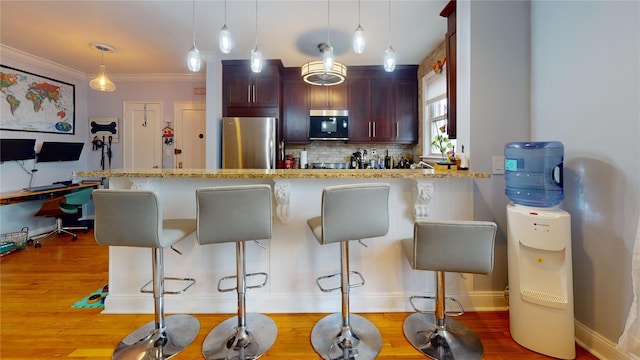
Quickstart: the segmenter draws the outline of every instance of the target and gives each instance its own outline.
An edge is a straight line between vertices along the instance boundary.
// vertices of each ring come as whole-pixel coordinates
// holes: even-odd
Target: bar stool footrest
[[[341,289],[341,286],[331,288],[327,288],[322,286],[321,281],[338,276],[341,276],[341,273],[338,273],[319,277],[316,279],[316,283],[320,290],[324,292],[329,292]],[[357,276],[359,282],[355,283],[351,283],[349,280],[350,288],[354,288],[363,286],[366,283],[361,273],[356,271],[350,271],[349,274]]]
[[[245,275],[245,279],[256,276],[264,276],[263,282],[254,285],[250,285],[246,286],[247,289],[251,289],[260,288],[264,287],[268,281],[268,274],[264,272],[258,272],[256,273],[250,273]],[[221,278],[218,282],[217,290],[220,292],[224,292],[237,291],[237,286],[232,287],[228,288],[222,288],[221,286],[223,281],[233,279],[237,279],[236,275],[228,276]]]
[[[434,300],[437,298],[434,296],[411,296],[409,300],[411,305],[416,312],[423,314],[433,314],[436,312],[431,310],[426,310],[418,307],[414,301],[418,299],[425,299]],[[445,297],[445,304],[447,300],[451,301],[457,305],[459,309],[458,311],[446,311],[446,305],[445,308],[445,312],[446,316],[450,316],[454,317],[464,315],[464,310],[462,305],[459,301],[452,297]]]
[[[174,295],[182,294],[189,288],[195,284],[196,280],[193,278],[166,277],[164,276],[164,281],[176,281],[187,282],[188,284],[184,287],[178,290],[168,291],[167,290],[163,291],[163,294]],[[153,289],[147,289],[148,286],[152,284],[153,280],[151,280],[140,288],[140,293],[153,293]]]

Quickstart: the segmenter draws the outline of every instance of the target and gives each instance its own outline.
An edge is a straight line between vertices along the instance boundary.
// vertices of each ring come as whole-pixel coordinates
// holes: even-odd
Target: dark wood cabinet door
[[[299,75],[295,78],[284,78],[283,83],[283,140],[288,143],[309,143],[308,127],[309,123],[309,115],[307,91],[309,85],[302,80]]]
[[[324,87],[320,86],[309,85],[309,105],[310,110],[316,110],[335,109],[344,110],[348,109],[348,87],[346,83],[338,85]]]
[[[252,106],[251,97],[251,78],[244,73],[239,74],[238,67],[225,69],[224,74],[224,92],[223,96],[228,107],[248,107]]]
[[[371,103],[371,110],[372,132],[371,130],[372,141],[379,142],[387,142],[395,140],[394,101],[394,81],[386,79],[374,79],[371,83],[371,90],[372,94]]]
[[[446,65],[447,87],[447,131],[449,139],[455,139],[457,136],[457,88],[456,84],[457,72],[457,59],[456,23],[456,4],[455,0],[451,0],[445,7],[439,15],[447,18],[447,31],[445,40],[446,52]]]
[[[348,82],[348,96],[349,118],[349,142],[355,143],[366,142],[370,142],[371,140],[371,80],[367,79],[350,79]]]
[[[276,65],[266,65],[260,74],[253,74],[253,78],[252,82],[253,86],[253,93],[252,106],[257,107],[277,107],[279,102],[280,94],[280,79],[279,70]]]
[[[418,99],[417,80],[406,79],[400,79],[395,82],[395,126],[394,130],[395,142],[408,144],[417,143],[418,137],[418,117],[417,110]]]

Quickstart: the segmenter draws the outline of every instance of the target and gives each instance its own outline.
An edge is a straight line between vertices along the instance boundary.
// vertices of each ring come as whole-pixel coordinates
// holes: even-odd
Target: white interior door
[[[206,105],[204,101],[184,101],[174,103],[174,131],[176,155],[175,164],[176,168],[199,169],[206,168]]]
[[[124,153],[123,168],[160,168],[162,165],[162,104],[159,102],[124,102],[123,141]]]

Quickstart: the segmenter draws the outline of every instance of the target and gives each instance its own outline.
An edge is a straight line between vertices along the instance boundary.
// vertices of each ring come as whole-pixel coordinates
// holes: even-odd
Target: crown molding
[[[86,78],[86,74],[82,72],[73,69],[51,61],[2,44],[0,44],[0,53],[3,59],[6,56],[18,61],[22,62],[48,70],[77,79],[83,80]]]
[[[98,73],[88,74],[51,61],[2,44],[0,44],[0,54],[2,58],[8,57],[16,61],[21,62],[83,81],[88,81],[94,78]],[[206,73],[167,74],[115,74],[109,73],[109,76],[112,81],[123,82],[185,82],[190,83],[199,82],[206,83]]]

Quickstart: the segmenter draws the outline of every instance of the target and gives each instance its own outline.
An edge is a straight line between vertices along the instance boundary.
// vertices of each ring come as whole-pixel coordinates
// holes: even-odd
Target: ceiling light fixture
[[[393,72],[395,68],[396,64],[396,55],[395,51],[391,45],[391,0],[389,0],[388,8],[389,8],[388,12],[389,18],[389,48],[385,51],[384,62],[384,67],[385,71],[389,72]]]
[[[230,53],[232,47],[232,43],[231,34],[229,29],[226,24],[227,4],[226,0],[224,2],[224,24],[219,33],[219,47],[221,52],[226,54]]]
[[[106,68],[104,65],[104,52],[115,52],[115,48],[109,45],[105,44],[96,43],[91,45],[93,48],[101,52],[101,63],[99,71],[97,77],[90,81],[89,84],[90,88],[96,90],[100,91],[111,92],[115,91],[116,87],[114,83],[110,81],[106,73]]]
[[[323,86],[329,86],[341,84],[346,80],[347,72],[347,68],[344,64],[334,61],[331,68],[327,71],[325,68],[325,63],[321,59],[303,64],[301,68],[301,74],[304,81],[312,85]],[[328,45],[325,43],[320,43],[318,46],[319,51],[322,52],[326,51]]]
[[[365,48],[365,37],[364,30],[360,24],[360,0],[358,2],[358,27],[355,29],[353,39],[353,47],[354,51],[358,54],[362,54],[364,52]]]
[[[258,44],[258,4],[257,6],[258,1],[256,0],[255,4],[256,24],[255,22],[256,30],[256,40],[254,49],[251,52],[250,65],[251,63],[251,70],[255,73],[260,73],[262,69],[262,65],[263,61],[262,57],[262,53],[259,49]]]
[[[189,70],[193,72],[198,72],[201,67],[201,58],[198,50],[196,46],[195,35],[195,0],[194,0],[192,7],[192,18],[193,40],[192,48],[188,52],[187,62]]]

